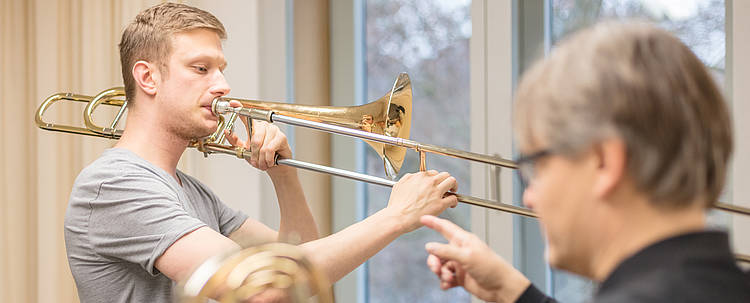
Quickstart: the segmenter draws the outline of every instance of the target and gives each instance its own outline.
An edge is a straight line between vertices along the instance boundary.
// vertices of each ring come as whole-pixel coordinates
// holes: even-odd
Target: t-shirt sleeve
[[[206,225],[198,219],[190,216],[183,208],[175,192],[165,183],[156,177],[144,175],[123,175],[101,183],[97,197],[91,203],[91,212],[89,220],[89,240],[96,253],[106,258],[117,259],[137,264],[154,276],[160,272],[154,267],[156,259],[164,253],[173,243],[186,234]]]
[[[231,233],[238,229],[245,221],[249,217],[245,213],[231,208],[222,202],[213,194],[213,200],[215,201],[217,210],[219,223],[220,233],[225,236],[229,237]]]
[[[231,233],[238,229],[247,219],[248,215],[232,208],[223,203],[219,197],[208,187],[197,179],[191,176],[178,172],[181,179],[183,179],[185,184],[189,183],[195,190],[195,192],[201,200],[207,200],[211,201],[211,211],[214,213],[217,220],[218,228],[218,232],[224,236],[229,237]]]

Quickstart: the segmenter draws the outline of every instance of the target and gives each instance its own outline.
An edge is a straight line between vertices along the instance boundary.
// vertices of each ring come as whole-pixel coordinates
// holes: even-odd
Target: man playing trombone
[[[292,154],[285,135],[273,124],[253,121],[254,131],[246,143],[231,133],[228,138],[231,144],[252,150],[251,165],[268,173],[276,190],[282,220],[278,232],[226,206],[204,184],[176,169],[178,161],[191,140],[211,134],[217,128],[217,118],[211,111],[211,101],[228,93],[230,89],[222,72],[226,65],[221,44],[226,35],[223,25],[210,13],[183,4],[163,3],[142,11],[124,31],[120,45],[121,63],[128,105],[127,125],[118,143],[81,172],[74,185],[65,219],[65,236],[68,259],[82,302],[172,302],[172,282],[183,280],[198,265],[209,257],[238,247],[283,239],[294,233],[301,238],[303,250],[309,253],[310,260],[326,274],[330,281],[337,281],[400,235],[418,228],[420,215],[436,215],[457,203],[456,197],[445,193],[456,189],[456,180],[448,174],[431,171],[404,176],[393,189],[386,208],[336,234],[320,239],[294,168],[274,165],[276,156],[289,159]]]
[[[723,187],[732,148],[731,122],[724,99],[708,71],[694,54],[676,37],[651,25],[604,23],[574,35],[557,47],[545,61],[538,63],[524,75],[517,93],[514,120],[522,155],[518,161],[519,171],[527,186],[523,196],[523,203],[538,214],[547,242],[546,256],[551,265],[601,282],[592,302],[750,302],[750,279],[736,266],[726,232],[707,230],[705,213],[718,198]],[[428,266],[439,277],[442,289],[460,286],[484,300],[495,302],[551,302],[517,270],[490,250],[480,239],[446,220],[426,215],[421,222],[445,235],[449,244],[427,243]]]

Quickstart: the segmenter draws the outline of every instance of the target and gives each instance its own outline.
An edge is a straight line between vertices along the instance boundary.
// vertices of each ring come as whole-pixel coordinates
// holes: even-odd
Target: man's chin
[[[212,129],[214,130],[199,132],[201,133],[197,133],[194,139],[202,139],[211,136],[215,131],[215,129]]]
[[[204,129],[201,130],[201,138],[204,137],[206,137],[212,135],[217,130],[218,126],[218,121],[214,121],[210,123],[206,123]]]
[[[196,129],[189,133],[182,136],[183,138],[191,141],[196,140],[200,140],[208,137],[212,135],[216,130],[216,128],[212,128],[214,129]]]

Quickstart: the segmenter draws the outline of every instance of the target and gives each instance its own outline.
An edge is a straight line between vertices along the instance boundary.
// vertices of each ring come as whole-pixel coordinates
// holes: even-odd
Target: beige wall
[[[330,99],[329,68],[328,0],[307,0],[294,2],[294,51],[294,101],[311,105],[331,105]],[[317,222],[321,235],[327,235],[331,233],[331,177],[310,171],[300,171],[300,177],[307,198]],[[300,160],[330,166],[331,162],[331,142],[330,135],[323,132],[297,127],[295,137],[295,144],[298,151],[294,156]]]
[[[2,41],[1,87],[0,91],[2,119],[0,123],[4,135],[0,148],[2,158],[1,195],[0,208],[2,218],[0,260],[0,301],[11,302],[55,301],[59,302],[78,301],[66,261],[61,227],[70,188],[79,170],[93,159],[105,148],[112,145],[112,141],[39,131],[33,124],[33,112],[44,97],[61,90],[90,94],[120,83],[116,45],[122,24],[150,1],[83,1],[79,0],[37,1],[4,0],[0,9]],[[71,107],[53,111],[46,117],[59,121],[80,121],[81,108]]]
[[[0,142],[0,287],[0,302],[78,302],[65,254],[62,226],[68,196],[75,177],[82,168],[93,160],[105,149],[113,145],[115,141],[39,130],[33,123],[33,113],[44,98],[56,92],[74,92],[92,95],[108,87],[121,85],[118,53],[116,46],[122,29],[141,9],[162,1],[154,0],[1,0],[0,9],[0,125],[3,138]],[[226,72],[234,97],[286,100],[286,56],[285,1],[269,0],[196,1],[184,1],[210,11],[223,21],[230,37],[225,44],[225,54],[230,64]],[[277,226],[278,212],[272,187],[265,175],[229,156],[213,156],[210,161],[195,151],[187,151],[180,164],[180,168],[204,181],[227,203],[272,226]],[[69,106],[52,109],[44,118],[52,121],[80,123],[82,107]]]

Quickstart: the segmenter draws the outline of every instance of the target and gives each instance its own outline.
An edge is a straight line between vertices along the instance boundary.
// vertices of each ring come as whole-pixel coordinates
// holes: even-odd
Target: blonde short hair
[[[166,2],[156,5],[140,12],[130,24],[124,29],[119,47],[123,79],[127,99],[132,103],[135,91],[135,81],[132,74],[132,67],[139,59],[157,64],[162,72],[166,73],[166,60],[171,53],[171,38],[173,34],[200,28],[214,31],[222,39],[226,39],[226,32],[222,23],[213,15],[200,9],[183,4]]]
[[[674,207],[686,206],[695,201],[705,201],[707,207],[715,202],[722,190],[733,145],[730,117],[723,97],[708,70],[686,45],[666,31],[645,23],[624,23],[606,22],[580,32],[561,43],[545,61],[538,63],[524,75],[517,92],[514,118],[516,131],[522,144],[544,144],[572,154],[583,150],[599,140],[615,136],[625,141],[627,152],[627,174],[634,182],[638,189],[665,206]]]

